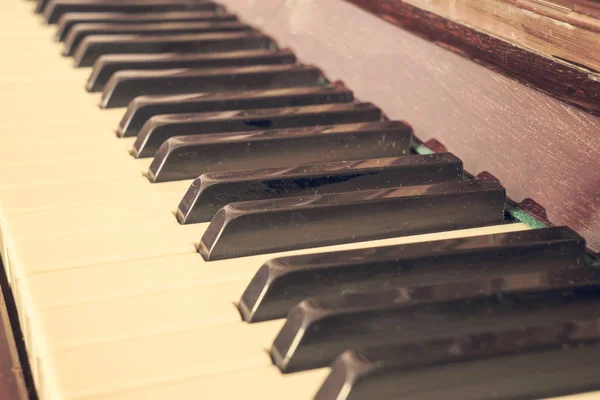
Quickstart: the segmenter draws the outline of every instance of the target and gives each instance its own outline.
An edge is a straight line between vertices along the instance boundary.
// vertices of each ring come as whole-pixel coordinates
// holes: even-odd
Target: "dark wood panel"
[[[361,100],[371,101],[380,106],[390,118],[407,120],[413,126],[418,137],[425,141],[434,138],[464,160],[467,170],[474,174],[487,171],[497,177],[507,189],[509,196],[517,202],[530,197],[544,207],[549,219],[553,224],[570,226],[585,237],[593,251],[600,251],[600,118],[554,98],[472,61],[477,53],[462,52],[458,46],[463,40],[486,41],[485,37],[469,28],[416,9],[414,20],[437,29],[436,36],[425,37],[397,27],[342,0],[289,2],[284,0],[257,2],[224,1],[231,10],[277,39],[281,45],[291,47],[302,61],[319,65],[332,80],[342,79]],[[456,46],[449,46],[444,35],[451,36]],[[387,21],[397,21],[393,15],[384,15]],[[555,68],[560,69],[562,65],[546,59]],[[508,62],[508,58],[500,57],[500,61]],[[484,51],[494,52],[493,46]]]
[[[403,0],[408,3],[456,22],[464,24],[543,55],[584,67],[590,71],[600,71],[600,52],[596,51],[600,41],[600,19],[575,12],[570,8],[545,2],[508,0],[455,0],[451,2],[444,0]]]
[[[423,9],[407,1],[399,0],[346,0],[394,24],[424,36],[430,40],[444,45],[475,61],[521,81],[560,99],[600,115],[600,75],[559,60],[529,50],[465,25],[453,21]],[[596,49],[589,49],[591,54]]]

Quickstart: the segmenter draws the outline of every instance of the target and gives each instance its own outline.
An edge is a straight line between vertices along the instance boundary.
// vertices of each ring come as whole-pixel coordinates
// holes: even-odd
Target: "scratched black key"
[[[222,12],[187,12],[160,12],[138,13],[100,12],[74,12],[63,14],[57,23],[57,31],[55,35],[56,41],[62,41],[66,38],[73,26],[80,23],[109,23],[134,25],[137,24],[179,22],[217,22],[236,21],[237,17],[233,14]]]
[[[103,91],[102,95],[101,106],[107,108],[125,106],[136,97],[144,95],[157,95],[222,92],[227,91],[243,91],[250,90],[313,86],[319,86],[325,83],[321,71],[314,66],[290,64],[276,65],[256,65],[250,66],[201,69],[175,69],[151,71],[119,71],[110,78]]]
[[[270,38],[256,31],[247,32],[213,33],[171,35],[90,35],[83,40],[74,54],[75,66],[79,67],[86,66],[92,66],[99,57],[105,54],[141,54],[198,52],[203,53],[272,48],[273,44]]]
[[[600,271],[596,268],[581,268],[572,270],[559,289],[554,285],[541,285],[537,288],[519,292],[505,292],[462,298],[460,284],[441,285],[430,291],[428,299],[413,300],[411,290],[382,290],[338,296],[322,296],[306,299],[291,310],[283,327],[277,336],[271,349],[271,355],[274,362],[283,373],[327,366],[346,349],[408,343],[420,340],[437,340],[455,336],[529,327],[544,324],[569,322],[582,318],[600,318]],[[506,290],[519,288],[521,281],[506,279]]]
[[[261,109],[239,110],[190,114],[181,114],[161,115],[150,118],[142,128],[137,136],[133,149],[133,155],[140,158],[154,156],[162,144],[168,139],[175,136],[192,135],[199,135],[213,133],[258,131],[266,129],[279,129],[340,124],[349,124],[362,122],[379,121],[381,117],[381,110],[370,103],[334,103],[330,104]],[[153,181],[164,179],[167,175],[159,174],[157,169],[153,174]],[[187,179],[180,174],[177,179]],[[195,174],[186,178],[196,178]]]
[[[130,103],[117,131],[119,137],[136,136],[142,127],[151,117],[164,114],[178,114],[259,108],[270,108],[287,106],[291,107],[305,105],[352,102],[353,98],[353,93],[340,83],[323,86],[315,86],[233,92],[209,93],[197,93],[177,95],[151,96],[143,96],[137,97]]]
[[[390,157],[407,154],[409,150],[412,133],[411,127],[403,122],[393,121],[376,122],[275,130],[266,130],[255,132],[239,132],[173,137],[162,145],[151,165],[149,175],[150,180],[163,173],[175,176],[179,174],[189,174],[197,176],[204,172],[243,169],[251,165],[255,168],[265,164],[274,167],[329,161],[338,161]],[[179,208],[190,208],[193,198],[185,198]],[[179,215],[178,220],[182,223],[189,223],[184,215]],[[189,200],[187,207],[182,204]]]
[[[560,323],[551,323],[519,329],[497,330],[480,334],[464,335],[439,340],[347,350],[336,358],[329,375],[315,396],[315,400],[381,400],[407,398],[420,400],[443,399],[487,400],[498,399],[540,399],[585,392],[600,388],[597,377],[600,372],[600,364],[596,361],[600,354],[600,329],[596,318],[583,318],[578,320]],[[532,379],[532,371],[545,379]]]
[[[37,0],[35,12],[43,13],[45,21],[50,24],[56,23],[64,14],[74,12],[125,12],[129,13],[142,12],[186,11],[217,11],[222,8],[213,2],[205,0],[146,0],[142,1],[136,0],[118,0],[120,1],[109,0]]]
[[[330,194],[232,203],[218,211],[200,241],[199,251],[205,260],[215,260],[313,247],[373,240],[497,224],[503,221],[505,189],[495,182],[473,180],[389,189],[370,190],[358,192]]]
[[[152,35],[156,36],[161,35],[193,34],[225,32],[232,32],[251,31],[251,27],[238,21],[227,22],[185,22],[163,23],[134,24],[98,23],[81,23],[73,27],[65,40],[63,55],[68,56],[73,55],[81,42],[87,37],[93,35]]]
[[[180,204],[187,207],[178,209],[178,213],[184,216],[187,223],[209,222],[218,210],[230,203],[235,202],[332,193],[347,192],[436,183],[461,179],[462,173],[462,162],[449,152],[429,155],[333,162],[273,168],[254,169],[233,171],[211,172],[202,175],[195,180],[184,197],[192,200]],[[251,160],[249,166],[260,164],[261,160]]]
[[[585,253],[585,240],[566,226],[547,228],[399,245],[285,257],[270,260],[261,267],[248,286],[239,303],[239,309],[245,321],[254,322],[284,317],[292,307],[308,297],[323,294],[338,294],[397,287],[411,287],[452,282],[472,282],[473,286],[463,285],[467,291],[482,288],[494,290],[506,280],[521,280],[523,287],[533,287],[550,282],[557,282],[562,271],[580,267]]]
[[[277,64],[293,64],[297,60],[291,51],[286,49],[282,50],[258,49],[252,50],[237,51],[218,53],[172,53],[150,54],[119,54],[115,55],[109,54],[101,56],[94,64],[93,70],[87,83],[87,89],[92,92],[101,91],[114,73],[123,70],[145,70],[191,68],[214,68]]]

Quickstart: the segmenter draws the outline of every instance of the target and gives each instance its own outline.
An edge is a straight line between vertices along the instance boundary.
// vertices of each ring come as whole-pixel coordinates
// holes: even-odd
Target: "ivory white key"
[[[80,135],[76,136],[64,137],[60,140],[50,137],[42,137],[30,135],[13,139],[3,138],[5,144],[0,149],[0,165],[7,166],[59,162],[71,164],[71,161],[80,160],[92,160],[97,163],[106,165],[106,157],[118,155],[121,161],[127,161],[125,155],[131,147],[130,141],[126,139],[116,147],[112,135],[104,133],[103,137],[97,135],[94,140]],[[94,142],[94,152],[90,154],[90,141]],[[132,165],[144,165],[142,162]],[[35,132],[42,128],[34,128]],[[115,164],[122,164],[116,160]]]
[[[169,397],[178,398],[184,398],[190,393],[201,393],[207,397],[228,399],[241,398],[247,398],[249,393],[256,393],[256,398],[263,400],[277,400],[285,398],[287,400],[301,400],[312,399],[315,393],[315,389],[325,378],[329,372],[328,368],[317,369],[288,375],[283,375],[276,369],[269,367],[257,367],[206,377],[192,378],[139,389],[108,396],[99,396],[97,400],[161,400]],[[235,385],[230,383],[235,381]]]
[[[151,185],[140,173],[140,177],[136,178],[128,177],[99,180],[88,180],[72,182],[63,182],[30,186],[19,186],[0,189],[0,205],[3,215],[37,211],[61,207],[101,203],[110,199],[123,198],[136,198],[140,201],[148,201],[146,196],[154,194],[159,196],[162,194],[166,196],[170,193],[174,210],[190,182],[184,181],[158,185]]]
[[[56,208],[39,212],[26,212],[11,215],[5,229],[9,231],[13,238],[23,239],[89,232],[145,224],[172,224],[175,220],[175,216],[167,210],[174,209],[174,204],[168,200],[153,195],[154,199],[150,202],[144,202],[137,199],[112,199],[96,204],[89,204],[73,206],[66,208]],[[177,196],[176,192],[173,197]]]
[[[22,164],[3,166],[3,172],[0,178],[0,189],[19,186],[41,184],[64,183],[82,181],[91,181],[140,177],[144,172],[144,166],[135,164],[130,160],[125,157],[115,159],[125,161],[112,163],[109,168],[103,163],[96,160],[82,159],[76,158],[67,163],[60,161],[53,161],[44,163]],[[78,165],[78,169],[74,171],[73,166],[74,162]]]

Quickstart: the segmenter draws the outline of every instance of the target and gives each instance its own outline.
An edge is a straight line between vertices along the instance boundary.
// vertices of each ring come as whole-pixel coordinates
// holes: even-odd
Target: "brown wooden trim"
[[[584,0],[575,1],[563,0],[555,0],[551,1],[539,0],[501,0],[523,9],[564,22],[590,30],[600,31],[600,5],[596,3],[591,3]]]
[[[380,17],[388,22],[409,30],[456,52],[472,60],[569,103],[600,115],[600,74],[593,73],[577,66],[526,49],[473,28],[448,19],[402,0],[346,0]]]
[[[14,303],[7,281],[4,267],[0,260],[0,399],[5,400],[30,400],[38,398],[37,397],[30,378],[30,385],[27,385],[25,376],[19,356],[24,357],[26,354],[23,345],[20,353],[16,342],[15,333],[20,334]],[[12,322],[9,313],[12,313]]]
[[[600,53],[596,50],[600,41],[600,18],[582,14],[574,11],[570,8],[539,0],[405,0],[407,3],[439,15],[450,20],[482,31],[509,42],[549,57],[556,56],[587,68],[591,71],[600,71]]]
[[[524,2],[551,3],[570,9],[573,12],[583,14],[597,18],[600,18],[600,3],[596,0],[505,0],[513,2],[517,4]]]

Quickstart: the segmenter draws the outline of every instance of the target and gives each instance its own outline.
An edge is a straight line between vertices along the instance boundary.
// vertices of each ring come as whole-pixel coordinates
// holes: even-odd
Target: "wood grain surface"
[[[455,22],[470,26],[517,45],[542,54],[546,56],[584,67],[590,72],[600,72],[600,54],[597,50],[600,39],[600,19],[575,12],[572,8],[553,5],[547,2],[506,0],[406,0],[406,2]]]
[[[390,118],[406,120],[415,128],[416,135],[424,141],[434,138],[464,160],[466,169],[474,174],[487,171],[497,177],[507,189],[508,195],[518,203],[529,197],[543,206],[550,221],[557,225],[568,225],[586,237],[591,251],[600,252],[600,118],[472,61],[480,53],[469,53],[456,46],[468,40],[482,38],[474,30],[422,10],[411,13],[419,23],[407,24],[408,28],[427,26],[437,32],[434,40],[418,31],[401,29],[389,22],[398,23],[408,14],[395,14],[400,8],[389,8],[385,21],[345,1],[277,0],[259,2],[252,0],[223,0],[230,10],[277,39],[281,46],[293,48],[302,61],[319,65],[331,80],[343,80],[361,100],[373,102],[382,108]],[[499,52],[499,60],[508,63],[510,54]],[[562,68],[554,60],[546,59],[553,68]],[[568,78],[569,70],[561,69],[560,78]],[[381,3],[398,5],[403,1],[388,1]],[[486,53],[495,51],[494,47],[486,47]],[[537,79],[545,79],[541,71]],[[448,38],[455,44],[450,47]]]
[[[408,0],[346,0],[376,15],[387,21],[421,35],[432,41],[446,46],[476,62],[480,63],[569,103],[573,104],[600,115],[600,74],[594,72],[598,65],[596,46],[586,46],[585,43],[598,42],[592,38],[584,40],[584,32],[596,37],[596,33],[583,30],[578,34],[582,39],[556,34],[557,38],[546,40],[538,36],[543,34],[543,25],[547,18],[539,17],[534,24],[528,28],[526,38],[521,37],[523,44],[517,43],[518,37],[515,33],[515,41],[509,41],[444,17],[418,6],[422,1]],[[500,22],[496,21],[497,34],[511,35],[519,30],[509,24],[503,31]],[[593,70],[580,67],[586,54],[589,54],[589,63]],[[562,40],[567,47],[567,41],[577,42],[569,46],[570,50],[559,51]],[[526,47],[529,44],[546,53],[535,52]],[[579,63],[568,62],[568,58],[577,58]],[[505,7],[507,14],[512,7]],[[552,53],[559,53],[557,57],[552,57]],[[492,30],[491,25],[487,24],[488,30]]]

